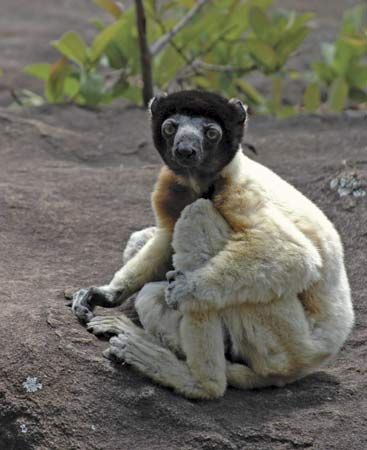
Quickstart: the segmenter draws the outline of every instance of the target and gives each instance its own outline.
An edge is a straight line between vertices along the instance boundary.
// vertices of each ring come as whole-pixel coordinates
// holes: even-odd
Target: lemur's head
[[[167,96],[160,96],[152,99],[149,106],[150,110],[154,144],[167,166],[177,174],[204,177],[212,177],[219,173],[232,159],[237,151],[242,139],[247,115],[245,106],[237,99],[228,100],[217,94],[193,90],[188,90],[171,94]]]

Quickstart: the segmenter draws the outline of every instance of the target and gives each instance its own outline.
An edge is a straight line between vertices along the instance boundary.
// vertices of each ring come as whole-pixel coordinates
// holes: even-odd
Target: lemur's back
[[[245,157],[246,159],[243,164],[245,176],[253,180],[253,187],[260,190],[262,195],[266,196],[269,202],[296,225],[299,230],[308,238],[309,238],[320,252],[324,263],[333,265],[337,262],[343,263],[343,247],[338,233],[333,225],[321,210],[310,200],[295,188],[272,171],[266,167]]]
[[[321,279],[315,286],[311,286],[307,292],[303,293],[306,301],[310,300],[319,310],[319,314],[315,314],[316,323],[320,323],[320,331],[326,339],[330,339],[334,344],[339,336],[340,346],[351,329],[354,318],[349,284],[344,263],[343,247],[338,233],[333,225],[321,210],[300,192],[269,169],[258,163],[246,158],[244,166],[245,177],[249,177],[253,182],[253,186],[261,191],[267,198],[269,202],[295,224],[300,231],[311,241],[319,252],[322,260]]]

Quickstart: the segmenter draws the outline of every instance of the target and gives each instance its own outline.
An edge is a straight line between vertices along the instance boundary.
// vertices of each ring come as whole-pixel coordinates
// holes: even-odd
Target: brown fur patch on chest
[[[152,194],[152,203],[154,211],[156,215],[158,226],[173,231],[175,224],[184,208],[195,201],[199,196],[188,186],[184,185],[178,176],[174,174],[171,170],[164,166],[161,170],[154,190]]]

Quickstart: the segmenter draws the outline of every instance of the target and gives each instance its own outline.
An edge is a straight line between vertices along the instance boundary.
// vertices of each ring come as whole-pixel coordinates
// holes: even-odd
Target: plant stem
[[[151,53],[147,42],[146,23],[146,19],[144,7],[142,0],[135,0],[136,10],[136,15],[138,34],[139,40],[140,56],[141,66],[143,85],[143,102],[146,107],[150,100],[154,95],[152,74],[151,63]]]
[[[278,75],[276,74],[272,76],[272,102],[274,110],[275,113],[279,112],[281,108],[282,104],[282,78]]]

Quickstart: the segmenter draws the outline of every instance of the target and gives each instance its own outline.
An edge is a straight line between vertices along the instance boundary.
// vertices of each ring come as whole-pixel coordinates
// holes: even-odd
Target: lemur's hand
[[[192,298],[192,290],[187,278],[186,274],[178,270],[175,270],[167,272],[166,277],[169,283],[165,291],[165,298],[167,305],[173,309],[180,309],[188,301]]]
[[[113,294],[107,290],[104,286],[99,287],[92,287],[85,289],[81,289],[73,294],[72,306],[72,310],[79,320],[83,322],[88,322],[94,317],[93,310],[95,306],[113,306]]]

